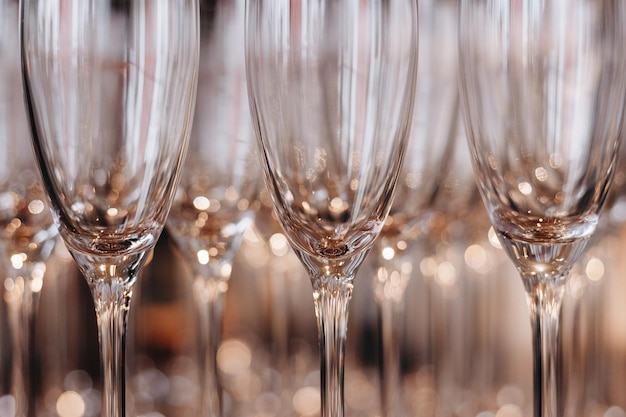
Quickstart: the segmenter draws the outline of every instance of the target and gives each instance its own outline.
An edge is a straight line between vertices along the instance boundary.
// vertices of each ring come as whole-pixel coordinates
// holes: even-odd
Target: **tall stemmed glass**
[[[179,177],[191,124],[196,89],[199,43],[198,0],[175,0],[167,1],[133,0],[105,1],[23,0],[21,4],[21,33],[24,86],[36,153],[61,236],[87,281],[93,296],[97,319],[104,378],[102,416],[125,416],[124,348],[126,324],[134,283],[141,268],[161,233]]]
[[[527,294],[532,326],[534,362],[534,415],[544,417],[561,415],[558,350],[559,317],[566,278],[597,226],[599,213],[609,188],[619,146],[621,121],[624,108],[626,67],[622,43],[625,34],[626,4],[620,0],[597,1],[592,0],[551,1],[535,0],[470,0],[462,2],[460,21],[460,86],[474,168],[481,193],[492,223],[505,250],[519,271]]]
[[[308,271],[312,282],[320,340],[322,417],[339,417],[343,415],[343,376],[348,306],[357,270],[379,234],[389,210],[407,142],[416,79],[417,49],[417,2],[409,0],[305,0],[298,2],[283,0],[248,0],[246,48],[248,84],[253,121],[258,135],[266,181],[274,202],[278,217],[293,248]]]
[[[458,2],[448,0],[419,0],[419,55],[418,74],[411,134],[404,164],[399,177],[395,201],[374,248],[374,288],[378,309],[380,331],[381,359],[379,365],[382,415],[386,417],[399,416],[405,413],[401,405],[400,358],[401,328],[400,323],[404,316],[405,290],[411,275],[410,267],[413,263],[411,248],[427,231],[434,209],[434,203],[443,185],[454,150],[457,135],[459,107],[457,79],[457,46]]]
[[[2,262],[6,265],[7,273],[2,279],[3,297],[7,304],[7,318],[9,325],[10,344],[13,352],[11,363],[11,394],[15,403],[15,416],[22,417],[35,414],[36,396],[32,385],[35,323],[47,261],[53,252],[57,234],[46,200],[44,188],[37,169],[35,157],[29,138],[28,126],[21,85],[18,18],[18,2],[14,0],[0,0],[0,251]]]
[[[216,360],[221,335],[224,298],[231,275],[233,259],[242,241],[244,231],[252,226],[256,209],[260,170],[250,115],[246,85],[244,43],[244,22],[245,0],[201,0],[200,5],[201,38],[198,89],[194,122],[187,156],[181,179],[166,226],[181,256],[193,272],[193,291],[197,312],[197,337],[200,364],[199,369],[200,391],[199,416],[218,416],[222,414],[221,388]]]

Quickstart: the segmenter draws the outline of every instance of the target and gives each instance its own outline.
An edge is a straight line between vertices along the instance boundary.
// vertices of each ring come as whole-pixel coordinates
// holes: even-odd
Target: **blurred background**
[[[521,282],[487,225],[482,210],[474,209],[470,221],[457,222],[445,215],[424,242],[412,249],[411,276],[405,295],[406,313],[397,325],[401,330],[401,405],[407,416],[519,417],[532,415],[532,374],[530,328]],[[319,411],[319,387],[317,335],[310,284],[306,274],[279,232],[267,242],[250,228],[235,260],[224,312],[223,339],[218,354],[218,364],[224,387],[226,415],[238,416],[316,416]],[[618,199],[606,212],[606,225],[571,276],[564,307],[562,353],[570,364],[564,373],[564,415],[616,417],[626,416],[626,318],[622,299],[625,292],[623,246],[626,205]],[[127,345],[127,362],[129,415],[158,417],[192,415],[198,387],[195,371],[194,312],[191,302],[191,273],[185,269],[166,234],[162,235],[151,261],[136,284]],[[46,271],[36,326],[34,372],[38,415],[68,417],[99,416],[100,375],[95,320],[89,290],[62,246],[58,246]],[[378,384],[379,338],[371,269],[367,262],[359,272],[350,309],[346,363],[346,415],[379,416]],[[6,306],[3,302],[0,346],[3,394],[0,398],[0,416],[13,416],[14,404],[8,390],[12,350],[7,337]],[[475,229],[467,239],[467,228]]]
[[[387,260],[402,252],[399,275],[392,277],[382,291],[403,306],[393,320],[400,358],[397,417],[524,417],[532,415],[532,369],[530,325],[524,291],[516,270],[500,248],[470,175],[462,125],[458,130],[453,161],[446,175],[440,175],[437,197],[432,203],[429,226],[413,245],[401,241],[381,253]],[[222,338],[216,358],[223,388],[225,416],[237,417],[315,417],[320,410],[318,341],[311,284],[299,260],[294,255],[262,196],[264,207],[246,233],[232,263],[232,275],[226,284]],[[626,239],[626,170],[622,161],[599,230],[570,277],[563,310],[561,353],[566,366],[563,372],[562,415],[566,417],[626,417],[626,269],[625,249]],[[146,417],[195,416],[199,392],[195,313],[193,302],[193,273],[182,259],[166,230],[135,286],[127,339],[127,393],[128,415]],[[101,379],[95,318],[90,291],[61,242],[47,258],[43,283],[32,288],[39,300],[29,370],[37,417],[95,417],[100,415]],[[377,301],[376,269],[371,256],[359,270],[350,307],[345,378],[346,416],[381,417],[380,385],[381,323]],[[20,356],[20,347],[11,341],[11,316],[8,311],[15,293],[14,279],[2,279],[0,311],[0,417],[15,417],[16,404],[11,389],[13,364]],[[22,265],[12,257],[0,256],[0,271],[3,277],[13,277]],[[17,42],[16,32],[4,26],[2,46]],[[0,190],[0,214],[7,210],[8,190]],[[0,110],[22,105],[13,101],[0,101]],[[1,217],[4,232],[13,224]],[[2,7],[11,1],[0,0]]]

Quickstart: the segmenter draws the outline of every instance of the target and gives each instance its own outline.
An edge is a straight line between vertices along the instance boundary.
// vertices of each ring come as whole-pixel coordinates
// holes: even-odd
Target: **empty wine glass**
[[[253,122],[259,141],[266,182],[272,196],[279,219],[294,250],[308,271],[311,278],[320,339],[321,367],[321,412],[324,417],[339,417],[343,415],[343,375],[348,307],[356,272],[381,230],[389,210],[407,142],[415,89],[417,58],[417,3],[410,0],[350,0],[332,1],[328,0],[278,1],[248,0],[246,50],[249,96]]]
[[[598,216],[609,189],[619,147],[621,121],[624,108],[626,65],[622,46],[626,17],[626,3],[620,0],[582,0],[545,2],[541,0],[470,0],[462,2],[460,22],[460,89],[475,172],[484,203],[503,247],[516,266],[525,288],[531,316],[534,364],[534,416],[561,416],[558,349],[559,319],[565,282],[571,267],[580,256],[598,223]]]
[[[374,276],[374,288],[378,309],[380,328],[381,359],[379,363],[382,415],[387,417],[404,415],[401,403],[400,363],[401,321],[404,316],[404,295],[414,261],[412,247],[427,231],[434,209],[434,203],[443,185],[456,144],[459,108],[457,77],[457,40],[456,31],[458,2],[449,0],[419,0],[419,53],[418,76],[411,133],[403,167],[400,173],[395,200],[388,217],[373,250]]]
[[[293,291],[300,286],[293,284],[300,283],[298,275],[307,274],[289,244],[277,217],[269,190],[263,186],[259,192],[258,199],[259,207],[255,217],[255,230],[266,245],[268,257],[263,275],[263,290],[265,294],[263,306],[263,311],[267,316],[268,358],[274,372],[267,372],[263,382],[264,388],[281,397],[280,416],[286,416],[293,412],[292,396],[295,391],[295,374],[293,355],[292,342],[294,338],[292,329],[297,321],[290,305]]]
[[[0,0],[0,247],[1,261],[6,264],[7,274],[1,278],[4,298],[7,303],[10,343],[13,354],[11,362],[11,394],[15,403],[15,415],[20,417],[36,415],[35,404],[36,394],[33,389],[34,341],[35,323],[47,261],[53,252],[56,240],[57,232],[47,206],[44,188],[37,169],[35,157],[30,140],[21,84],[18,18],[18,2],[13,0]]]
[[[198,0],[178,0],[166,1],[132,0],[107,1],[23,0],[21,4],[21,40],[24,87],[36,154],[60,234],[91,289],[97,317],[104,380],[102,416],[123,416],[125,412],[124,350],[126,325],[134,281],[162,231],[179,176],[190,130],[196,89],[199,43]]]
[[[200,4],[201,39],[198,90],[193,128],[181,180],[167,222],[167,228],[181,256],[193,272],[193,291],[197,312],[197,333],[200,365],[199,369],[200,391],[199,416],[218,416],[222,414],[221,390],[216,357],[221,338],[223,304],[232,270],[233,259],[241,244],[244,231],[253,225],[260,174],[260,168],[250,116],[246,85],[244,43],[244,0],[228,0],[224,1],[202,0]]]
[[[496,346],[491,342],[497,315],[493,314],[493,294],[497,292],[496,286],[488,280],[494,267],[493,248],[488,239],[489,222],[474,179],[467,141],[460,114],[455,147],[440,184],[434,208],[433,219],[427,235],[420,239],[422,243],[419,270],[428,287],[430,323],[430,355],[437,398],[437,413],[452,413],[462,408],[465,415],[473,415],[489,409],[489,390],[493,387],[490,372],[497,354]],[[472,360],[467,360],[467,352],[471,352]]]

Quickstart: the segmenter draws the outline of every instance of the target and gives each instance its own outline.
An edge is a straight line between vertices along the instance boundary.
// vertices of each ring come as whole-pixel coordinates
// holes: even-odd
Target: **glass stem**
[[[104,383],[102,395],[102,417],[125,417],[125,351],[127,320],[132,294],[130,280],[116,279],[99,279],[90,285],[95,306],[98,328],[102,367],[104,379]]]
[[[200,417],[218,417],[222,415],[222,395],[217,363],[217,352],[221,342],[222,320],[224,301],[224,295],[228,289],[227,279],[221,278],[217,279],[197,276],[194,281],[194,294],[196,307],[198,312],[197,317],[198,332],[199,366],[200,396],[199,413]]]
[[[35,371],[32,367],[35,362],[33,346],[35,345],[36,317],[41,292],[33,290],[31,279],[19,276],[11,280],[13,285],[8,286],[6,295],[10,333],[13,349],[15,353],[12,363],[11,376],[11,391],[16,403],[15,416],[20,417],[31,417],[36,415],[36,396],[33,383],[36,379]],[[24,272],[34,269],[30,265]]]
[[[564,279],[553,280],[549,279],[542,280],[535,277],[524,278],[526,283],[533,280],[537,283],[531,286],[527,285],[528,302],[531,315],[532,338],[533,348],[534,408],[534,417],[556,417],[560,416],[558,396],[560,390],[559,375],[559,349],[560,315],[564,290]]]
[[[381,395],[382,417],[398,417],[402,415],[400,396],[401,392],[400,369],[400,339],[399,330],[397,324],[401,322],[403,315],[403,303],[386,297],[382,297],[378,301],[379,323],[381,335],[381,360],[379,369],[381,381]]]
[[[288,288],[289,290],[289,282],[286,276],[283,265],[287,260],[276,257],[272,257],[269,268],[270,270],[268,275],[271,298],[270,304],[271,346],[271,351],[272,363],[283,379],[283,384],[288,384],[289,374],[288,364],[289,356],[289,323],[290,315],[288,303],[289,299]],[[273,386],[270,388],[282,388]]]
[[[322,417],[344,417],[344,362],[349,302],[351,298],[353,287],[351,279],[324,276],[313,280],[315,309],[319,334],[321,382],[321,403]]]

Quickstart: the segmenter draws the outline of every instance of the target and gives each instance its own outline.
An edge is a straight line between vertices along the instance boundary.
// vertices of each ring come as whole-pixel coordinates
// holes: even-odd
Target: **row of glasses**
[[[103,415],[124,415],[124,353],[125,327],[134,281],[163,228],[182,168],[193,114],[199,59],[199,2],[193,1],[154,2],[125,0],[80,2],[23,0],[20,13],[24,88],[36,153],[61,236],[89,284],[95,303],[104,371]],[[408,145],[417,71],[417,4],[412,1],[278,1],[248,0],[246,18],[246,67],[250,109],[266,184],[288,240],[311,276],[320,341],[322,416],[343,416],[343,369],[348,309],[356,273],[385,224]],[[562,2],[487,0],[461,1],[459,36],[461,94],[472,156],[481,193],[499,238],[523,278],[531,312],[535,353],[535,415],[556,415],[558,322],[564,281],[594,231],[610,182],[619,145],[626,66],[619,48],[626,7],[617,0]],[[217,198],[197,191],[209,182],[195,175],[178,193],[182,206],[193,206],[191,223],[172,222],[174,232],[190,227],[192,239],[178,238],[178,246],[197,263],[207,266],[214,258],[220,264],[218,279],[197,280],[212,287],[198,292],[207,296],[225,291],[230,265],[223,258],[228,242],[214,248],[192,235],[209,224],[216,209],[232,204],[248,220],[250,203],[230,183]],[[214,2],[206,2],[209,33],[228,33]],[[201,156],[209,147],[218,155],[221,148],[208,138],[190,156]],[[218,390],[216,383],[206,383],[207,405]],[[227,221],[231,239],[244,223]],[[246,129],[244,111],[233,129]],[[197,112],[196,130],[202,134],[202,112]],[[230,148],[229,155],[247,155],[247,151]],[[213,351],[205,348],[206,364],[213,360]],[[209,87],[206,99],[212,100],[216,92]],[[225,235],[223,228],[211,237]]]

